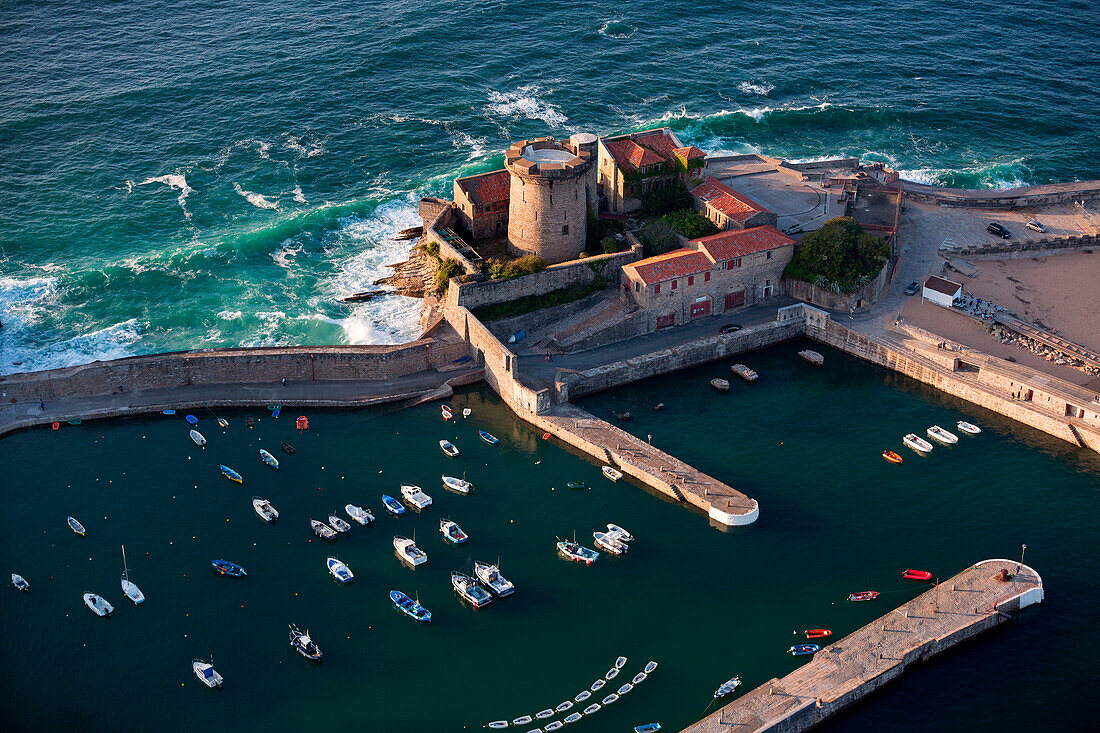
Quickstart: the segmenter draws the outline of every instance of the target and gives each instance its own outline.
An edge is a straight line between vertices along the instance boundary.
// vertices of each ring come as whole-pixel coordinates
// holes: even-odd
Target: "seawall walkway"
[[[781,679],[770,680],[711,715],[684,729],[684,733],[761,733],[765,731],[803,732],[900,676],[910,664],[927,659],[989,629],[1015,618],[1021,609],[1044,601],[1042,578],[1031,568],[1006,559],[982,561],[844,638],[823,648],[810,662]],[[1010,576],[1002,580],[1002,570]]]

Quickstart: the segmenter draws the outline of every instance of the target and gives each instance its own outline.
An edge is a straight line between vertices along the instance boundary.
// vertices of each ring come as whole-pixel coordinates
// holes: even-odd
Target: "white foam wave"
[[[612,39],[626,39],[632,37],[639,29],[620,18],[605,21],[598,30],[599,34]]]
[[[270,200],[264,195],[244,190],[239,183],[234,182],[234,190],[256,208],[278,210],[278,202]]]
[[[738,84],[738,89],[744,93],[766,96],[775,88],[774,85],[766,81],[756,83],[747,81],[743,81]]]
[[[293,200],[298,203],[307,203],[307,200],[300,186],[301,185],[296,185],[292,192],[293,196]]]
[[[551,92],[542,92],[537,85],[527,84],[512,92],[499,92],[491,89],[488,94],[490,103],[488,109],[499,116],[517,119],[523,118],[541,121],[552,128],[565,128],[569,118],[556,106],[542,99],[542,95]]]
[[[303,245],[293,240],[287,240],[283,244],[271,257],[279,267],[287,271],[288,276],[294,277],[298,274],[293,271],[294,259],[299,252],[301,252]]]
[[[217,315],[218,318],[229,321],[238,320],[243,317],[243,312],[239,310],[222,310]]]
[[[173,189],[180,191],[177,201],[184,214],[185,218],[190,219],[191,215],[186,206],[186,200],[189,194],[194,190],[188,184],[183,174],[169,174],[156,177],[149,177],[142,181],[140,185],[146,185],[154,183],[161,183],[166,185]]]
[[[295,151],[301,158],[313,158],[322,155],[325,151],[324,140],[306,142],[300,137],[293,135],[287,135],[285,139],[285,146],[289,149]]]

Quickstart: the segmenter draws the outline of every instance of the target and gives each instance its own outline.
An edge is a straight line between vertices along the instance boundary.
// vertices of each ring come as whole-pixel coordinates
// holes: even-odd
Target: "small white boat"
[[[328,569],[335,579],[345,584],[354,580],[354,575],[348,566],[341,561],[330,556],[326,561]]]
[[[574,712],[564,718],[564,723],[568,724],[576,722],[582,719],[582,714],[580,713]]]
[[[968,422],[959,420],[957,423],[957,428],[961,431],[971,434],[979,434],[983,431],[979,427]]]
[[[623,656],[619,656],[616,660],[614,664],[614,669],[622,669],[625,665],[627,661],[627,657]]]
[[[713,694],[714,699],[717,699],[730,693],[737,689],[741,684],[742,680],[740,676],[735,676],[721,685]]]
[[[357,522],[361,525],[368,526],[372,524],[374,520],[374,516],[368,511],[356,505],[349,504],[345,506],[345,510],[349,517]]]
[[[500,720],[498,721],[493,721],[488,724],[489,729],[503,729],[508,728],[509,722],[505,720]]]
[[[260,497],[253,497],[252,502],[255,511],[265,522],[274,522],[278,519],[279,513],[268,500]]]
[[[632,534],[617,525],[610,523],[606,525],[609,532],[617,535],[620,540],[627,542],[633,542],[635,538]],[[619,659],[623,659],[625,664],[625,658],[621,657]]]
[[[603,707],[598,703],[592,703],[583,710],[583,715],[591,715],[599,711]]]
[[[203,435],[198,431],[193,429],[189,431],[190,437],[195,444],[201,447],[205,446],[207,443],[207,441]]]
[[[658,663],[654,661],[650,661],[645,665],[644,671],[647,675],[652,673],[657,667]]]
[[[487,605],[492,602],[492,595],[478,584],[476,579],[453,570],[451,576],[452,585],[457,593],[464,599],[477,608]],[[526,722],[530,722],[529,716]]]
[[[756,382],[759,376],[754,370],[743,364],[738,363],[731,366],[731,371],[741,377],[747,382]]]
[[[592,693],[588,690],[584,690],[573,698],[577,702],[582,702],[590,697]]]
[[[328,520],[329,520],[328,524],[336,531],[342,533],[346,533],[350,531],[351,527],[347,522],[334,513],[329,515]]]
[[[603,678],[599,678],[590,686],[590,690],[593,692],[599,691],[606,683],[606,682]]]
[[[457,523],[451,520],[445,518],[440,520],[440,532],[447,541],[457,545],[465,543],[469,538]]]
[[[202,660],[195,659],[193,662],[193,670],[198,679],[211,688],[219,687],[223,682],[223,677],[215,671],[213,665]]]
[[[403,484],[400,488],[401,493],[407,503],[419,510],[427,509],[432,503],[432,499],[419,486]]]
[[[545,731],[549,732],[557,730],[563,728],[563,723],[560,721],[553,721],[545,726]]]
[[[612,704],[618,700],[619,698],[618,694],[614,693],[611,693],[602,700],[602,703],[604,706]]]
[[[823,366],[824,358],[820,353],[812,350],[806,350],[798,352],[798,356],[807,362],[815,366]]]
[[[621,696],[626,694],[630,692],[633,688],[633,684],[629,683],[626,683],[617,690],[617,694]]]
[[[24,592],[29,591],[30,585],[23,577],[14,573],[11,576],[12,585],[19,591]]]
[[[472,410],[469,408],[465,408],[462,410],[462,414],[464,418],[468,418],[472,413]]]
[[[903,437],[903,443],[908,447],[920,453],[928,453],[932,451],[933,446],[925,440],[914,434],[910,433]]]
[[[611,668],[604,676],[607,681],[614,679],[618,675],[620,670],[616,668]]]
[[[500,574],[498,566],[475,561],[474,568],[476,577],[490,589],[493,593],[499,597],[503,597],[514,593],[514,585]]]
[[[563,712],[572,708],[574,704],[572,700],[568,700],[563,702],[556,706],[555,710],[558,712]]]
[[[86,531],[83,525],[73,517],[67,517],[67,524],[74,533],[81,536],[85,535]]]
[[[723,379],[719,378],[715,378],[710,381],[711,386],[717,390],[721,392],[728,392],[730,388],[730,384],[728,380]]]
[[[337,532],[327,525],[318,520],[310,519],[310,525],[314,533],[321,538],[330,541],[334,541],[337,537]]]
[[[551,708],[540,711],[534,715],[536,719],[543,719],[551,717],[554,715],[554,710]]]
[[[447,440],[440,440],[439,445],[444,454],[452,458],[459,455],[459,451],[454,444]]]
[[[259,449],[259,452],[262,462],[272,468],[277,470],[279,467],[279,462],[272,454],[264,449]]]
[[[620,555],[629,549],[628,544],[620,540],[612,533],[605,533],[596,531],[593,535],[596,546],[613,555]]]
[[[398,554],[409,563],[414,566],[424,563],[428,559],[427,554],[416,546],[414,540],[400,536],[395,536],[393,542],[395,548]]]
[[[602,473],[608,478],[613,481],[617,481],[621,478],[623,474],[618,470],[610,466],[605,465],[601,469]]]
[[[643,672],[639,672],[632,680],[633,685],[637,685],[644,681],[647,677],[647,673]]]
[[[129,580],[124,546],[122,546],[122,552],[124,563],[124,570],[121,579],[121,587],[125,595],[136,605],[145,601],[145,596],[136,584]]]
[[[442,477],[442,481],[445,487],[463,494],[467,494],[474,489],[470,482],[454,477],[443,475]]]
[[[103,617],[108,616],[112,613],[114,609],[112,605],[102,597],[93,593],[84,593],[83,599],[88,608],[93,611],[96,615]]]
[[[927,429],[927,435],[930,437],[948,445],[954,444],[958,442],[958,437],[948,431],[937,425],[933,425]]]

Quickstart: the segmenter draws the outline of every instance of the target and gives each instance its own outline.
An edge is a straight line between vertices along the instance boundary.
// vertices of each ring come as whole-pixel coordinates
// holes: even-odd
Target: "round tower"
[[[587,175],[587,182],[586,186],[588,198],[587,204],[588,210],[592,216],[596,216],[598,212],[597,185],[598,171],[598,153],[597,149],[598,137],[591,133],[575,133],[568,138],[572,146],[577,150],[579,156],[586,151],[589,155],[588,159],[591,163]]]
[[[510,173],[510,186],[508,236],[510,250],[516,255],[535,254],[552,264],[576,258],[585,249],[589,175],[594,163],[594,154],[567,141],[557,142],[552,137],[514,143],[506,153],[505,167]]]

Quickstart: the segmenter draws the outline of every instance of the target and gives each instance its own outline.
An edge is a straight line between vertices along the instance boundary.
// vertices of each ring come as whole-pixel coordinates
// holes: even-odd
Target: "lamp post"
[[[1027,546],[1026,544],[1022,544],[1021,557],[1016,569],[1016,574],[1019,574],[1023,564],[1024,556],[1026,552]]]

